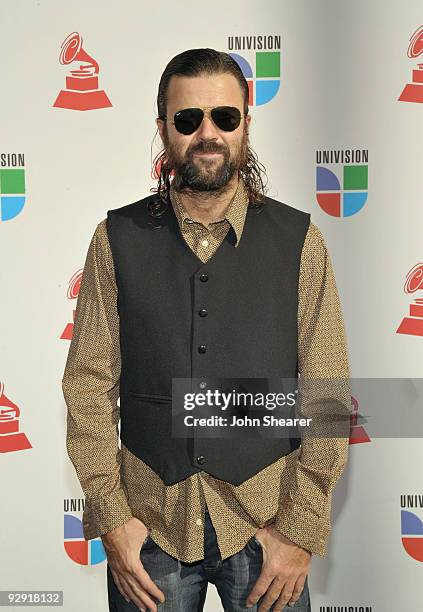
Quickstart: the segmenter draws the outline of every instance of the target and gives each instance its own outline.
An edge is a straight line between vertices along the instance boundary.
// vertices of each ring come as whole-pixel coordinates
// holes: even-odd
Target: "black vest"
[[[222,480],[238,485],[300,445],[300,438],[283,438],[233,441],[213,438],[179,438],[171,436],[172,378],[257,378],[297,377],[297,336],[298,287],[301,252],[310,221],[309,214],[267,197],[259,211],[249,206],[239,246],[234,246],[235,235],[232,227],[215,253],[204,265],[183,240],[175,213],[170,202],[160,228],[152,228],[147,204],[153,200],[154,195],[107,212],[107,230],[114,263],[118,295],[117,303],[120,321],[121,378],[120,385],[121,441],[132,453],[150,466],[168,486],[203,470]]]

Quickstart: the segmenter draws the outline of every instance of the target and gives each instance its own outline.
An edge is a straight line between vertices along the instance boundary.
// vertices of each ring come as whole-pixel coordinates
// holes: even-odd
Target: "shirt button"
[[[206,345],[203,344],[198,347],[198,352],[202,354],[204,354],[205,353],[207,349]]]
[[[206,388],[207,384],[205,381],[201,381],[199,384],[199,387],[202,389]]]
[[[206,460],[204,456],[203,455],[199,455],[201,456],[198,456],[196,460],[198,464],[204,464]]]
[[[202,526],[202,521],[199,517],[197,520],[196,518],[196,524],[200,526],[201,524]]]
[[[204,317],[207,316],[208,312],[207,309],[201,309],[198,313],[200,317]]]
[[[206,240],[202,240],[201,243],[201,244],[203,247],[207,247],[209,245],[209,241],[205,239]]]
[[[199,278],[200,278],[201,283],[202,282],[207,282],[209,277],[208,276],[206,273],[202,273]]]

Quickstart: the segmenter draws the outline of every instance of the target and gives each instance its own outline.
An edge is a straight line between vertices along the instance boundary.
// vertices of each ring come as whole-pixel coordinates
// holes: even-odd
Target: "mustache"
[[[225,154],[226,150],[227,149],[223,149],[214,143],[207,143],[205,142],[195,147],[187,152],[189,156],[191,156],[196,153],[215,153],[213,152]]]

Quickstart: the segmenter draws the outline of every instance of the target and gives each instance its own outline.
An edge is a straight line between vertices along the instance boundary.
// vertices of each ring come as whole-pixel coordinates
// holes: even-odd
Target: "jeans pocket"
[[[156,545],[150,534],[148,535],[147,535],[142,545],[141,550],[143,552],[147,550],[149,550],[155,547]]]
[[[256,551],[260,550],[261,551],[262,550],[262,546],[258,539],[257,539],[255,535],[253,535],[247,543],[247,547],[248,547]]]
[[[253,536],[254,540],[259,547],[262,548],[262,544],[261,543],[257,538],[255,535]]]
[[[306,577],[303,589],[298,599],[293,606],[288,606],[287,609],[288,610],[292,609],[293,611],[297,609],[303,612],[311,612],[310,602],[310,598],[308,584],[308,577]]]

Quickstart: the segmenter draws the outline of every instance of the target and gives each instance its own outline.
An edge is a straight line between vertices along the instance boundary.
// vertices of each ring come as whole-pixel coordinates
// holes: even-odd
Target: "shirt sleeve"
[[[343,391],[335,400],[324,396],[325,384],[313,386],[313,403],[307,401],[307,394],[301,401],[301,416],[311,416],[320,410],[320,414],[333,411],[345,415],[350,413],[351,398],[349,380],[350,375],[346,337],[342,312],[330,257],[321,232],[314,224],[310,223],[302,251],[300,267],[298,315],[298,373],[308,379],[338,379],[343,381],[340,387]],[[326,554],[327,541],[331,530],[330,521],[332,492],[346,465],[349,445],[349,437],[322,437],[307,435],[303,437],[291,485],[281,501],[274,526],[289,539],[305,549],[322,557]],[[346,433],[345,425],[342,435]]]
[[[104,219],[99,223],[91,240],[87,254],[77,301],[73,331],[62,382],[62,388],[67,407],[67,424],[66,445],[68,454],[86,497],[83,515],[83,532],[86,540],[97,537],[127,522],[132,515],[120,477],[121,451],[118,445],[118,425],[120,414],[118,404],[121,363],[119,340],[119,319],[117,309],[117,292],[112,258]]]

